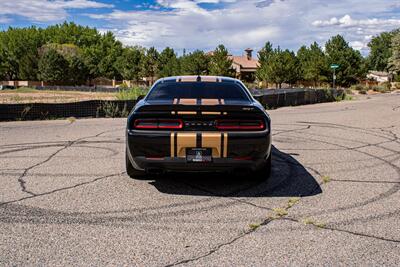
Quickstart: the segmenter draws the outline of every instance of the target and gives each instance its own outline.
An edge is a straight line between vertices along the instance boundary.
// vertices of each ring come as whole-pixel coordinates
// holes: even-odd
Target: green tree
[[[210,59],[210,67],[209,65],[210,73],[211,75],[224,76],[232,77],[234,76],[234,72],[232,68],[232,64],[233,60],[229,58],[228,50],[226,49],[224,45],[220,44],[214,51]]]
[[[365,64],[364,60],[360,52],[353,49],[349,45],[341,35],[338,35],[333,37],[326,43],[325,48],[325,52],[327,56],[327,61],[328,65],[334,64],[338,64],[340,66],[336,71],[336,81],[338,85],[345,86],[349,86],[352,84],[357,83],[360,79],[364,78],[366,73]]]
[[[389,58],[388,69],[392,72],[397,74],[398,76],[400,73],[400,31],[393,36],[391,45],[392,53],[391,57]]]
[[[60,54],[54,49],[51,49],[46,52],[42,56],[39,61],[39,67],[40,77],[43,81],[48,82],[54,83],[62,81],[66,79],[68,72],[69,64],[67,60]]]
[[[268,62],[269,62],[265,67],[265,74],[268,80],[269,81],[275,83],[277,88],[281,88],[282,83],[287,83],[291,85],[295,84],[297,81],[299,76],[298,73],[298,61],[294,52],[287,50],[282,51],[279,47],[270,54]]]
[[[180,69],[179,62],[175,53],[173,49],[168,47],[167,47],[160,53],[159,58],[159,70],[158,75],[160,78],[163,77],[174,76],[179,75],[180,71]]]
[[[111,79],[118,79],[122,78],[118,70],[116,65],[117,59],[122,53],[123,49],[122,48],[122,44],[118,41],[116,41],[114,35],[110,32],[106,32],[102,37],[98,46],[97,45],[97,50],[100,55],[100,60],[98,66],[99,75],[106,78]]]
[[[182,74],[187,75],[207,75],[209,72],[209,58],[203,51],[197,50],[193,52],[186,55],[181,58],[181,62]]]
[[[142,63],[144,56],[144,49],[140,47],[137,46],[133,47],[128,47],[124,48],[121,56],[117,58],[116,66],[120,73],[124,80],[130,80],[139,81],[141,77]]]
[[[37,63],[38,55],[37,48],[42,45],[42,41],[40,31],[34,27],[19,29],[10,27],[7,31],[0,33],[0,53],[4,60],[1,64],[5,78],[10,80],[25,79],[35,79],[37,71]]]
[[[152,47],[147,50],[142,62],[142,76],[146,77],[150,77],[150,81],[152,85],[154,82],[154,78],[157,74],[158,76],[159,58],[159,54],[157,50],[153,47]]]
[[[273,48],[272,43],[268,41],[264,46],[258,53],[259,66],[256,71],[256,76],[259,81],[261,81],[268,82],[269,80],[267,76],[267,72],[268,64],[272,54],[273,54]]]
[[[309,46],[311,47],[302,46],[297,53],[297,57],[299,61],[299,78],[305,81],[313,82],[314,86],[317,86],[318,82],[323,82],[328,80],[327,76],[328,74],[328,70],[327,61],[324,53],[317,43],[315,42]]]
[[[391,57],[392,53],[391,49],[392,39],[395,34],[400,32],[400,30],[389,32],[384,32],[372,38],[368,45],[369,49],[370,47],[370,52],[368,58],[368,65],[369,69],[380,71],[388,71],[388,65],[390,56]]]
[[[84,84],[87,80],[88,74],[88,69],[84,62],[84,61],[81,57],[77,55],[69,58],[68,61],[69,66],[68,67],[68,78],[69,82],[75,85],[80,85]]]

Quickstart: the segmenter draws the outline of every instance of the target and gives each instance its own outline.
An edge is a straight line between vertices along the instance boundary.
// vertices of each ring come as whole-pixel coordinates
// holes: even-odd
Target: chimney
[[[250,60],[252,59],[252,53],[253,49],[249,48],[245,49],[245,50],[247,57],[247,59]]]

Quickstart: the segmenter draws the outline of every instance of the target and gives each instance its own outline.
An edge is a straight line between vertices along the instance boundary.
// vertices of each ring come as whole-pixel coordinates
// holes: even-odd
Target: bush
[[[389,86],[385,83],[382,83],[382,85],[374,86],[373,85],[371,89],[376,92],[383,93],[389,92],[390,91],[390,87],[388,87]],[[389,85],[390,86],[390,82]]]
[[[106,101],[105,101],[97,111],[98,113],[103,112],[106,118],[111,118],[126,117],[129,115],[129,111],[127,110],[127,106],[125,102],[123,109],[121,111],[120,109],[118,105],[118,104],[112,102]],[[99,117],[99,114],[97,114],[97,117]]]
[[[353,85],[349,88],[352,90],[354,90],[361,91],[366,90],[366,87],[365,86],[361,84],[356,84],[358,85]]]
[[[360,95],[361,94],[367,94],[367,89],[365,88],[361,90],[359,90]]]
[[[380,84],[382,86],[386,88],[386,90],[390,91],[392,86],[391,87],[391,83],[389,82],[384,82]]]
[[[117,94],[116,93],[116,98],[119,100],[135,100],[141,95],[146,95],[149,89],[148,88],[136,87],[132,88],[124,87],[120,86],[120,88]]]

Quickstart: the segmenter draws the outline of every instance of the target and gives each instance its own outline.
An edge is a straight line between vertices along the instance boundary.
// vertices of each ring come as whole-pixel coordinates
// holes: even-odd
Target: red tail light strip
[[[139,129],[182,129],[183,127],[183,121],[179,119],[138,119],[134,121],[134,128]]]
[[[265,126],[263,121],[261,120],[217,120],[216,123],[216,128],[219,130],[260,130],[264,129]]]

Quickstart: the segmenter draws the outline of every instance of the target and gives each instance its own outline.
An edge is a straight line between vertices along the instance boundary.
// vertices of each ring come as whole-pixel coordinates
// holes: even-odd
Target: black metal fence
[[[120,88],[108,86],[34,86],[32,87],[38,90],[53,90],[68,91],[72,91],[91,92],[118,92]]]
[[[69,103],[38,103],[16,104],[0,104],[0,121],[50,119],[74,117],[78,118],[89,117],[122,117],[127,116],[129,112],[134,106],[136,102],[135,100],[125,101],[121,100],[105,101],[99,100],[86,101]],[[334,101],[340,99],[343,95],[343,90],[325,89],[327,90],[299,89],[282,89],[278,90],[271,90],[265,91],[260,94],[255,93],[254,97],[267,108],[274,108],[286,106],[292,106],[328,102]]]

